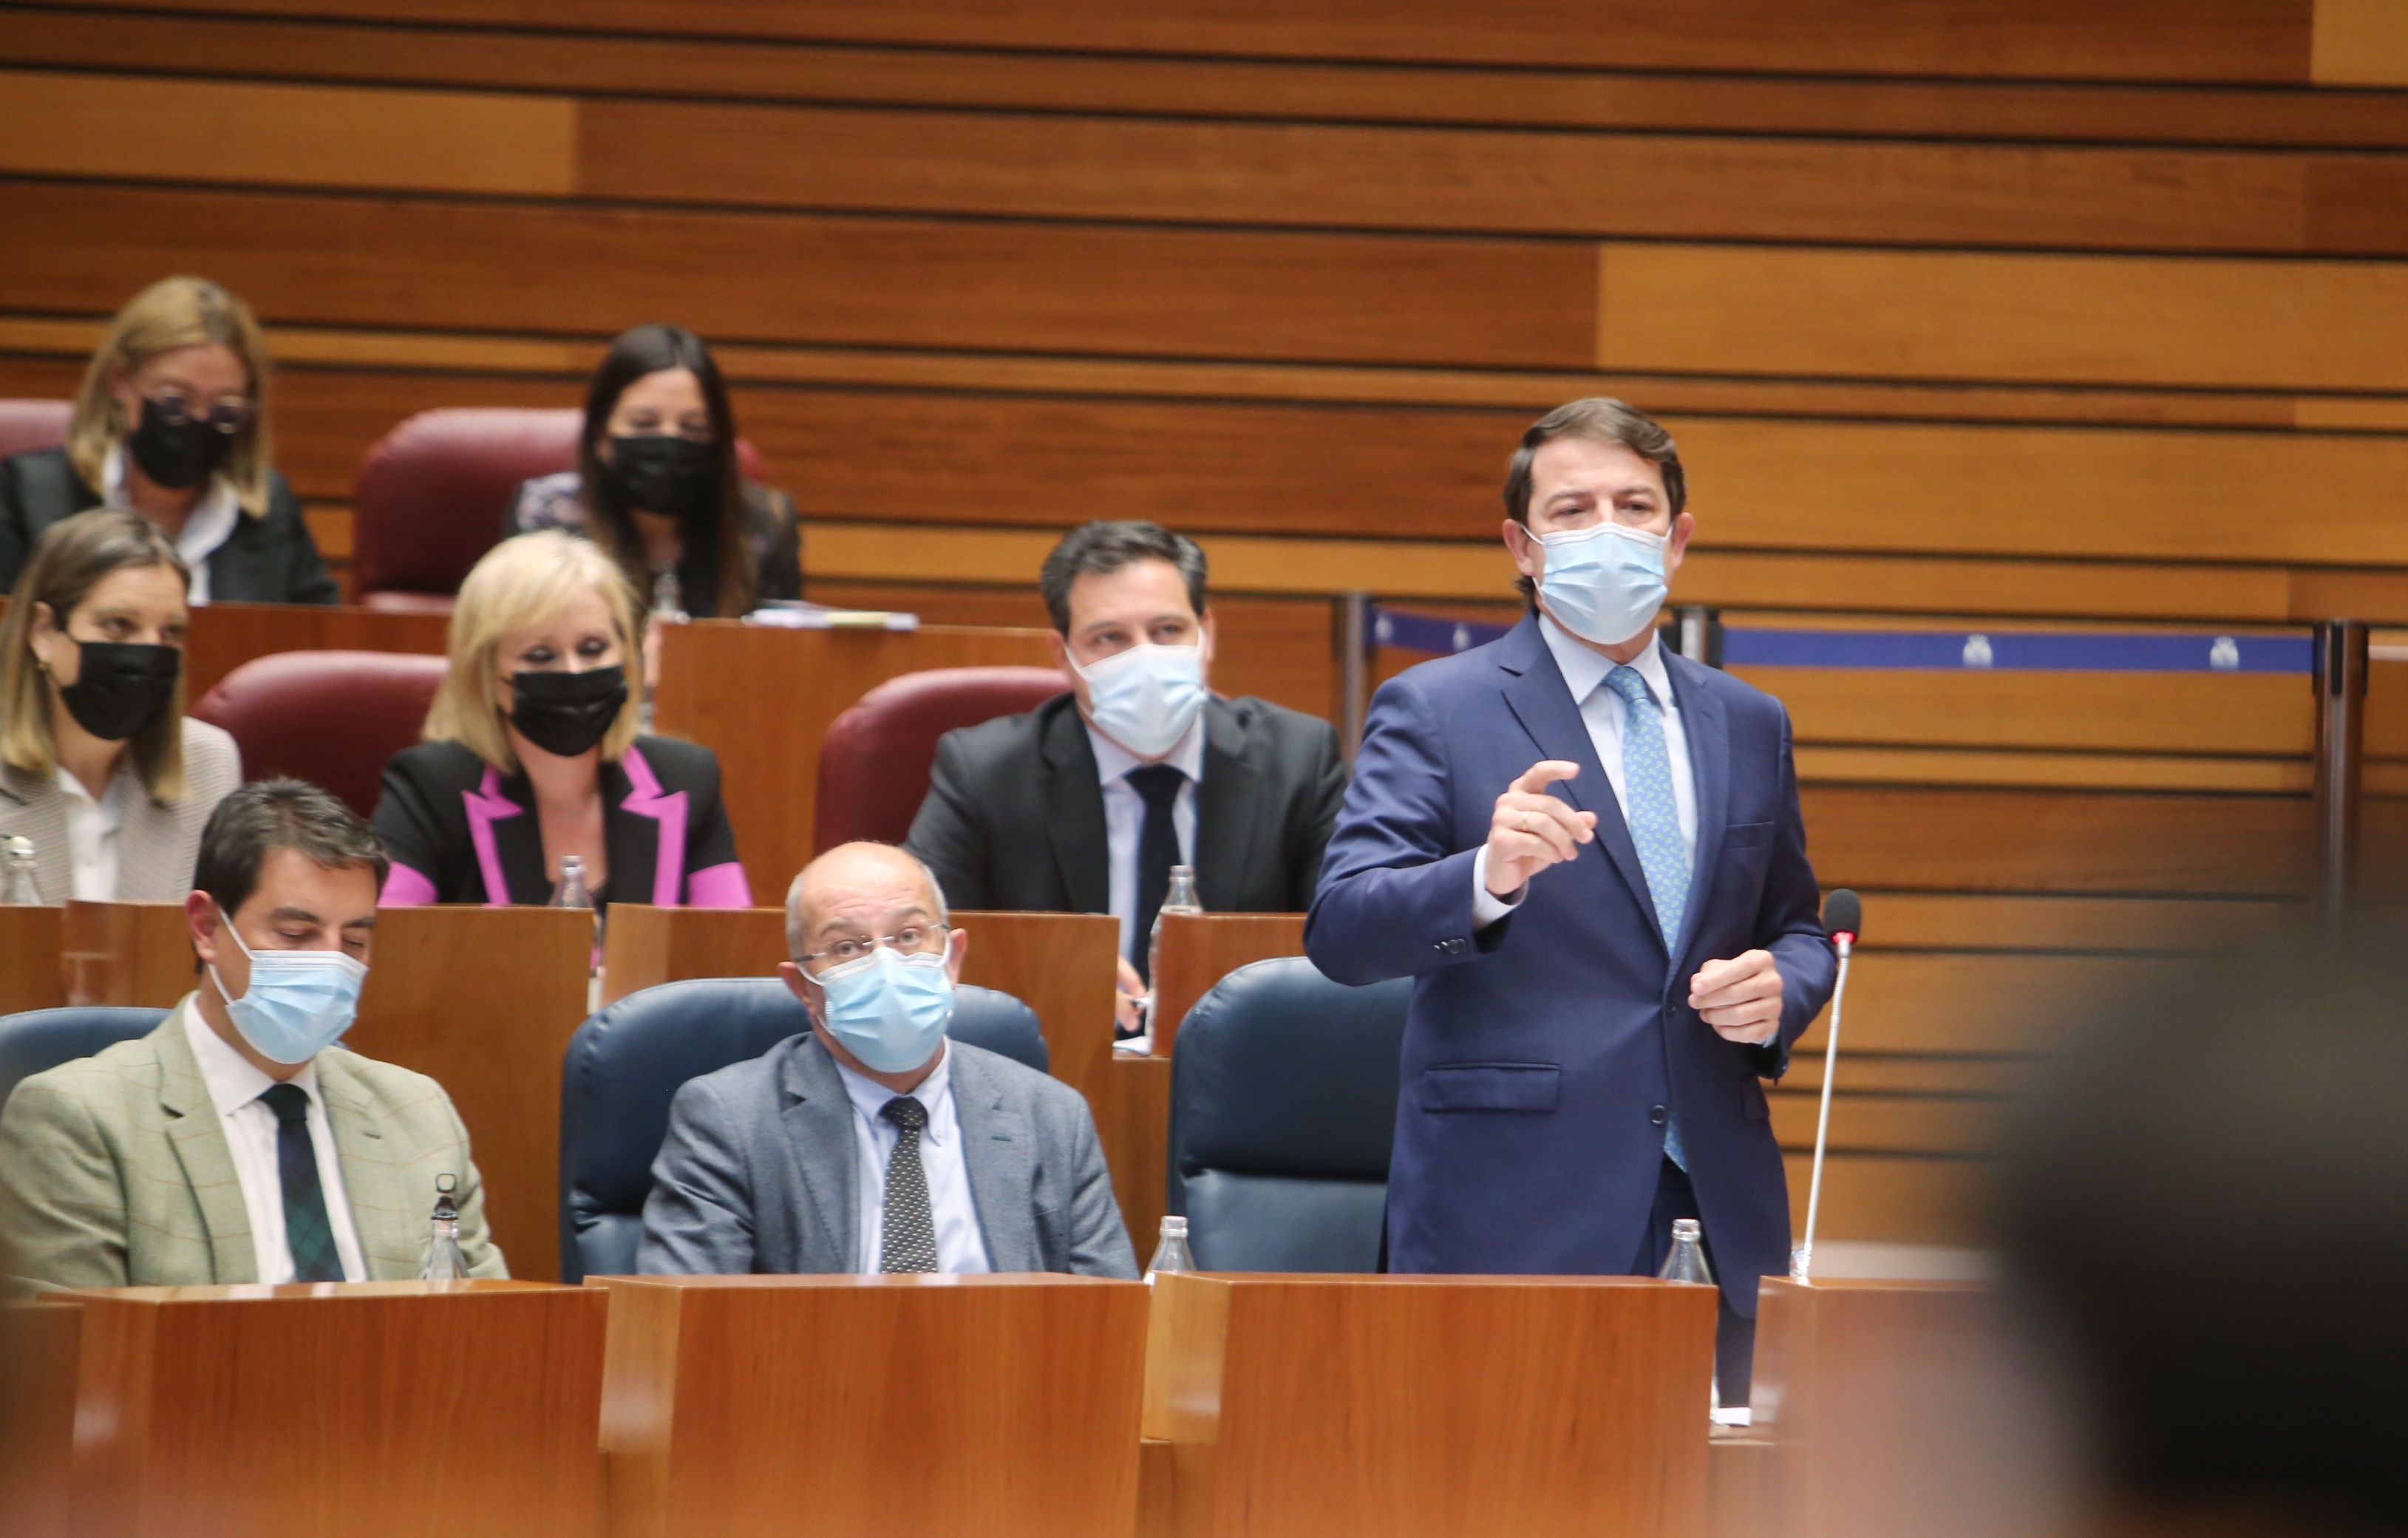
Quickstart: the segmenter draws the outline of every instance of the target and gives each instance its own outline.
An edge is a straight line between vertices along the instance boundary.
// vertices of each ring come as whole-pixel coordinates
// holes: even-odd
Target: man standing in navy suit
[[[1526,431],[1508,470],[1502,534],[1532,611],[1500,640],[1413,668],[1379,690],[1307,926],[1306,949],[1325,974],[1351,985],[1413,976],[1388,1195],[1388,1260],[1398,1272],[1654,1274],[1668,1255],[1673,1220],[1698,1217],[1722,1296],[1717,1376],[1724,1403],[1745,1403],[1759,1276],[1785,1272],[1791,1234],[1785,1177],[1762,1087],[1831,993],[1836,956],[1818,922],[1819,890],[1807,857],[1785,711],[1774,697],[1660,647],[1655,622],[1694,528],[1674,442],[1658,424],[1620,401],[1586,398],[1555,410]]]

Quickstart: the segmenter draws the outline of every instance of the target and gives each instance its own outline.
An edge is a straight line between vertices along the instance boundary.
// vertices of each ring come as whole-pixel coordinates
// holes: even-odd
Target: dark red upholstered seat
[[[374,814],[382,768],[394,754],[416,742],[448,663],[442,656],[348,651],[280,653],[254,659],[231,671],[191,712],[230,732],[238,745],[246,780],[289,774],[320,785],[366,816]]]
[[[1022,667],[983,667],[931,670],[902,675],[875,686],[833,722],[821,749],[815,824],[816,846],[823,850],[854,839],[900,842],[927,792],[937,742],[945,732],[1030,709],[1069,688],[1068,676],[1054,669]]]
[[[46,399],[0,399],[0,458],[28,451],[58,448],[64,444],[73,410],[71,401]]]

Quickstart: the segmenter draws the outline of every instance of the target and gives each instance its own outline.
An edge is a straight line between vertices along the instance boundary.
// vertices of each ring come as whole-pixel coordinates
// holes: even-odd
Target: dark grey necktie
[[[879,1271],[887,1273],[935,1272],[939,1268],[931,1201],[922,1153],[922,1131],[927,1121],[926,1110],[914,1097],[903,1096],[888,1100],[880,1114],[900,1129],[896,1144],[888,1157]]]
[[[1141,796],[1144,810],[1137,853],[1134,924],[1130,935],[1130,961],[1142,980],[1150,981],[1150,942],[1154,923],[1167,896],[1171,868],[1182,863],[1175,820],[1176,800],[1187,776],[1181,769],[1164,763],[1131,769],[1124,780]]]
[[[305,1091],[288,1082],[272,1085],[258,1097],[277,1117],[279,1167],[285,1228],[296,1282],[342,1281],[345,1276],[324,1200],[313,1142],[307,1125],[308,1099]]]

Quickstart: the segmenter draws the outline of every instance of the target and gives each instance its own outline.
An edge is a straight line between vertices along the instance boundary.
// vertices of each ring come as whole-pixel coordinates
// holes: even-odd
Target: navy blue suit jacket
[[[1323,972],[1346,985],[1413,977],[1388,1194],[1389,1264],[1396,1272],[1621,1274],[1637,1258],[1658,1183],[1666,1113],[1678,1114],[1686,1160],[1727,1300],[1752,1317],[1759,1275],[1786,1273],[1790,1238],[1786,1183],[1759,1077],[1779,1077],[1792,1044],[1828,999],[1837,958],[1818,922],[1819,891],[1807,857],[1785,712],[1777,700],[1726,674],[1666,654],[1697,780],[1698,838],[1684,934],[1662,935],[1635,847],[1578,709],[1532,615],[1495,643],[1417,667],[1380,689],[1307,925],[1306,949]],[[1574,761],[1582,772],[1551,792],[1598,816],[1596,839],[1569,862],[1539,872],[1512,915],[1474,933],[1472,869],[1499,794],[1540,759]],[[1688,981],[1701,964],[1760,947],[1773,954],[1785,986],[1778,1041],[1753,1047],[1726,1042],[1687,1005]]]

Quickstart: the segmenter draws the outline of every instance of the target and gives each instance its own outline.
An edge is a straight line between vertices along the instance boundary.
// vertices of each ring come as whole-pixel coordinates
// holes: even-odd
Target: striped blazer
[[[118,834],[118,900],[181,901],[191,890],[202,829],[218,803],[242,782],[238,752],[233,739],[221,728],[186,716],[181,723],[186,794],[174,801],[156,801],[136,785]],[[67,832],[70,801],[53,773],[44,775],[9,768],[0,770],[0,840],[20,834],[31,840],[36,851],[38,889],[45,902],[64,902],[72,894],[73,865]],[[119,775],[134,776],[131,761],[120,765]]]

